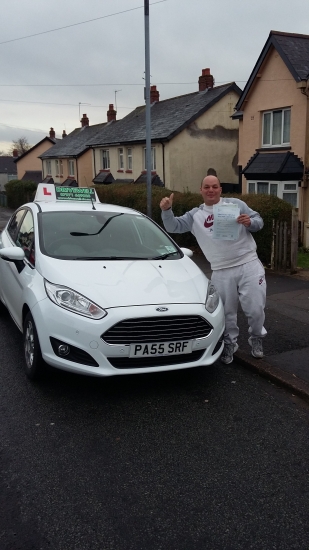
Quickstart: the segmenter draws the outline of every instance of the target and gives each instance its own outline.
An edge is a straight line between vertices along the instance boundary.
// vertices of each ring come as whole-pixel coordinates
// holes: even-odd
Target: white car
[[[26,374],[32,379],[40,375],[46,363],[54,367],[81,374],[96,376],[105,376],[163,371],[214,364],[222,352],[224,324],[223,306],[216,290],[209,280],[190,258],[192,251],[180,248],[159,226],[146,216],[129,208],[100,203],[94,189],[56,187],[52,184],[39,184],[34,202],[25,204],[16,211],[1,234],[0,241],[0,306],[5,305],[23,336]]]

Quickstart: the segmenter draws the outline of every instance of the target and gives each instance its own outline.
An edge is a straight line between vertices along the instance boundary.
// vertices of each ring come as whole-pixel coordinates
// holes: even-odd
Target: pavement
[[[265,358],[259,360],[252,357],[248,340],[247,321],[240,308],[238,314],[238,323],[240,330],[238,342],[239,348],[235,355],[231,367],[236,364],[246,368],[289,390],[295,395],[299,396],[309,401],[309,270],[300,270],[295,274],[276,272],[266,269],[267,294],[265,327],[268,333],[263,342]],[[192,259],[209,278],[211,275],[210,265],[202,254],[195,253]],[[0,206],[0,232],[13,214],[13,210]]]

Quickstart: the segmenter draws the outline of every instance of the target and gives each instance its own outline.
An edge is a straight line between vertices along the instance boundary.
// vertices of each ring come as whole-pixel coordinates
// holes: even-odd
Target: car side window
[[[16,245],[20,247],[24,250],[26,257],[31,264],[34,265],[34,224],[32,212],[28,210],[19,228],[16,239]]]
[[[25,209],[19,209],[13,216],[9,224],[8,228],[8,232],[12,239],[15,241],[16,237],[16,233],[19,225],[22,219],[25,214]]]

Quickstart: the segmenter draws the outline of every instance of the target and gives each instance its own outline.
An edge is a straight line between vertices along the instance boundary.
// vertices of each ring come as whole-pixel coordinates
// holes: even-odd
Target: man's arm
[[[168,197],[164,197],[160,203],[160,207],[162,211],[161,215],[165,229],[170,233],[182,233],[186,232],[191,231],[193,222],[193,213],[198,209],[194,209],[190,211],[185,213],[183,216],[177,217],[174,216],[172,209],[174,195],[173,193]]]
[[[263,220],[259,213],[253,210],[244,202],[238,199],[237,198],[240,208],[240,215],[237,219],[237,222],[243,225],[251,232],[256,232],[263,228],[264,224]]]

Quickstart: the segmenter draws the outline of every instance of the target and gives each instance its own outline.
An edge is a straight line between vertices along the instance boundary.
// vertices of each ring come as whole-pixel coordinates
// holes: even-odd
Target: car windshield
[[[141,260],[156,259],[163,259],[170,260],[179,259],[182,255],[171,239],[155,224],[147,218],[141,215],[116,212],[103,212],[90,210],[90,212],[67,211],[55,212],[44,212],[39,215],[40,239],[40,247],[43,254],[59,259],[70,260],[118,260],[137,259]]]

